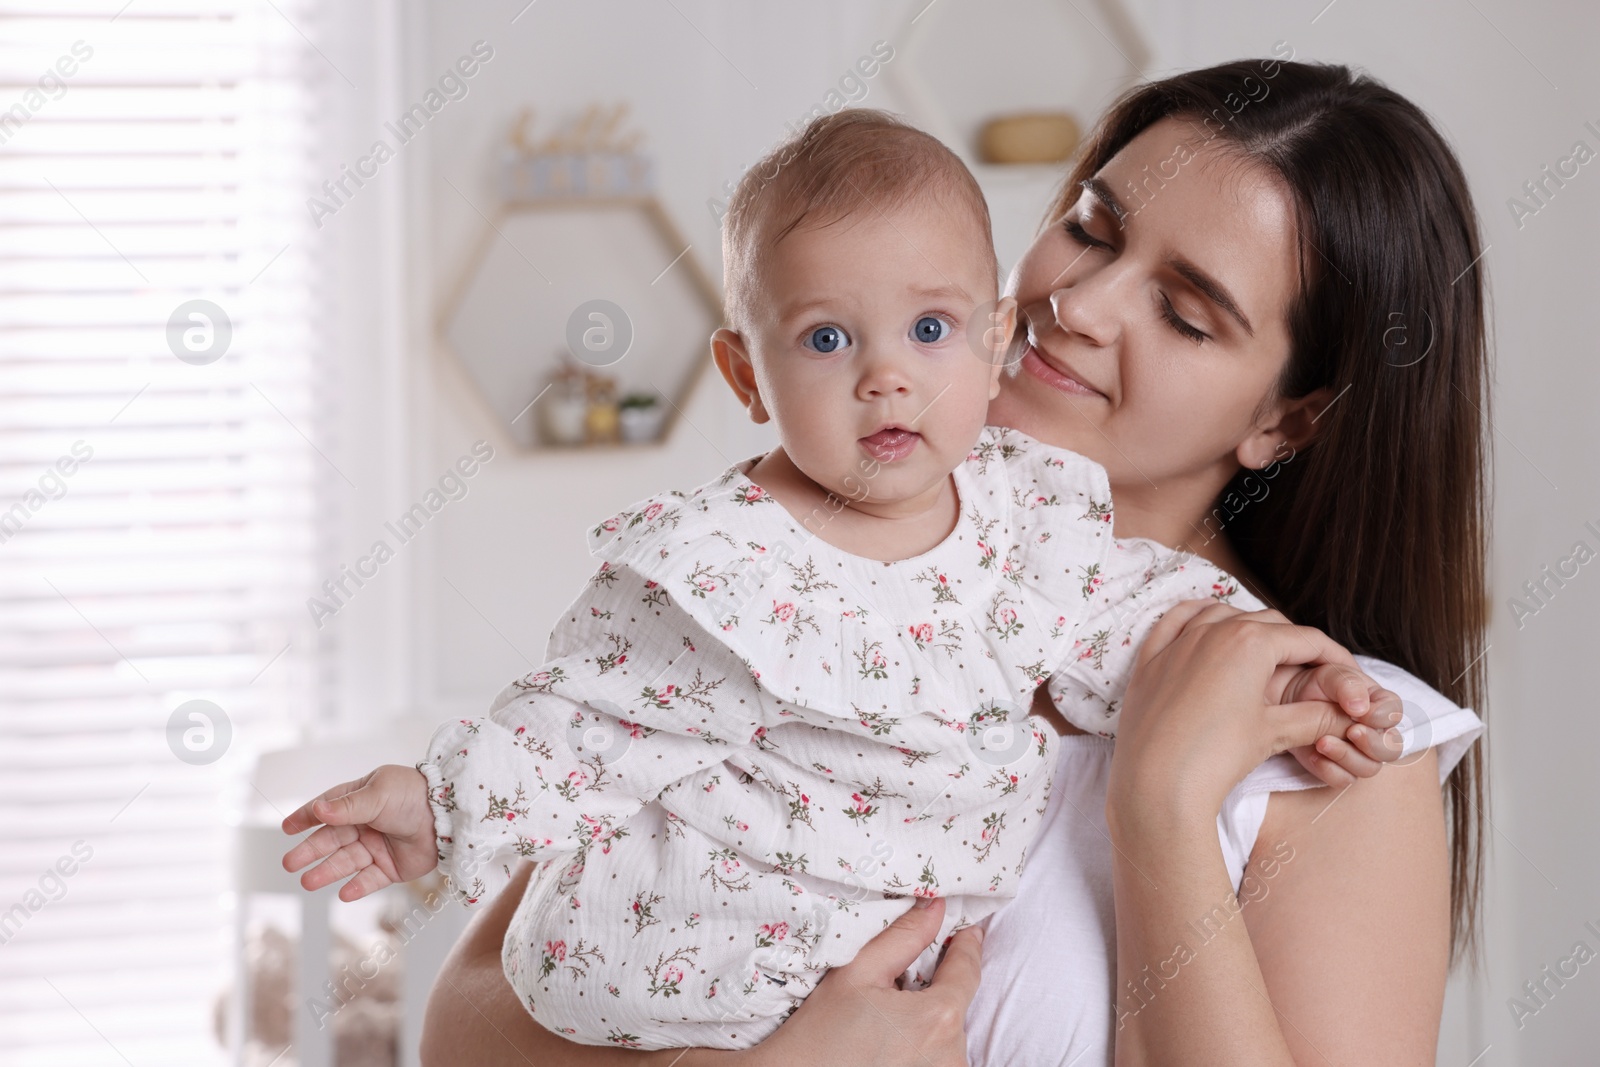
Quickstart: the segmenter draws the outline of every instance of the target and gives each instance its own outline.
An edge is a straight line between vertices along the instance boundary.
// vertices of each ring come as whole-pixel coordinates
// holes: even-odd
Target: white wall
[[[1523,582],[1568,553],[1590,519],[1600,528],[1599,446],[1592,417],[1600,386],[1593,317],[1600,239],[1600,164],[1588,166],[1519,230],[1505,201],[1580,139],[1600,149],[1585,120],[1600,126],[1600,77],[1593,63],[1600,13],[1592,4],[1487,0],[1458,5],[1346,0],[1294,3],[1140,0],[1134,11],[1152,46],[1151,74],[1266,52],[1286,39],[1300,58],[1359,63],[1429,110],[1459,149],[1482,213],[1496,313],[1494,624],[1489,660],[1493,698],[1493,864],[1488,957],[1474,1001],[1462,984],[1453,989],[1439,1064],[1563,1064],[1594,1056],[1600,965],[1588,966],[1519,1030],[1506,999],[1582,941],[1599,951],[1600,889],[1595,764],[1600,728],[1584,667],[1600,627],[1600,567],[1587,568],[1519,630],[1507,606]],[[720,276],[715,222],[705,203],[816,102],[876,39],[899,40],[924,1],[874,4],[821,0],[783,7],[705,2],[535,3],[512,22],[524,0],[412,0],[406,97],[414,98],[478,38],[497,50],[463,101],[441,113],[402,166],[414,186],[409,221],[415,307],[408,311],[417,380],[411,482],[419,493],[478,437],[494,441],[500,454],[418,541],[413,640],[396,669],[412,680],[414,708],[479,708],[501,684],[539,659],[548,627],[589,568],[580,533],[584,523],[667,485],[691,486],[766,445],[708,375],[671,443],[657,451],[586,456],[515,456],[452,357],[426,334],[485,224],[444,179],[481,205],[492,204],[491,164],[510,117],[527,102],[554,117],[595,101],[627,100],[659,160],[662,198],[711,272]],[[1044,186],[1009,191],[995,221],[1003,260],[1025,244]],[[901,108],[892,77],[873,80],[866,104]]]

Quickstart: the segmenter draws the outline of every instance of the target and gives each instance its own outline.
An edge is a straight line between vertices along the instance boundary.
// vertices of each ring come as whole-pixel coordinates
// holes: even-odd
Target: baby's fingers
[[[1353,778],[1370,778],[1377,774],[1383,764],[1370,758],[1345,739],[1330,735],[1318,739],[1315,746],[1318,754],[1335,764]],[[1361,726],[1357,725],[1350,728],[1349,734],[1367,730]]]
[[[354,875],[351,885],[371,882],[374,875],[378,880],[376,884],[353,893],[348,892],[351,887],[347,885],[340,893],[341,900],[352,901],[390,883],[382,870],[373,863],[373,858],[363,842],[355,840],[343,846],[303,874],[300,880],[302,887],[308,891],[314,891]]]
[[[378,865],[372,864],[362,869],[358,874],[339,890],[338,897],[345,902],[352,902],[395,883]]]
[[[1291,753],[1302,766],[1326,785],[1335,788],[1343,788],[1353,783],[1355,779],[1336,763],[1319,753],[1315,747],[1308,745],[1290,749]]]
[[[286,871],[296,872],[319,860],[332,856],[342,848],[357,841],[360,835],[355,827],[323,826],[291,848],[283,857],[283,865]]]
[[[314,810],[319,804],[323,804],[324,814],[329,811],[327,803],[358,790],[366,784],[367,778],[363,777],[328,789],[297,809],[284,819],[281,825],[284,832],[288,834],[297,834],[326,822],[323,816]]]
[[[1280,703],[1308,700],[1323,700],[1336,704],[1345,715],[1353,719],[1363,719],[1370,713],[1373,685],[1366,675],[1356,668],[1344,664],[1326,663],[1299,670],[1282,695]]]
[[[1363,754],[1368,758],[1379,763],[1392,763],[1399,759],[1403,750],[1403,737],[1398,729],[1392,728],[1385,730],[1374,729],[1357,723],[1347,731],[1347,738]]]

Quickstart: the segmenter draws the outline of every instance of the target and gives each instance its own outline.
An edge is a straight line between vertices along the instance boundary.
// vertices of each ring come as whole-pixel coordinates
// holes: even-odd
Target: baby
[[[941,934],[907,973],[907,985],[924,983],[950,933],[989,916],[1012,896],[1051,784],[1057,734],[1029,709],[1041,684],[1070,722],[1108,735],[1142,633],[1177,600],[1234,593],[1221,571],[1150,542],[1113,541],[1110,487],[1097,463],[984,422],[1013,334],[1016,302],[999,298],[986,203],[966,167],[937,141],[878,112],[854,110],[818,120],[743,177],[725,217],[726,325],[712,336],[713,360],[754,421],[775,423],[781,447],[692,491],[652,497],[595,526],[589,540],[600,566],[552,634],[544,666],[506,687],[485,716],[441,727],[418,769],[389,767],[314,800],[284,822],[289,833],[328,823],[285,858],[290,870],[332,856],[305,880],[309,889],[354,873],[345,900],[440,866],[468,904],[497,891],[520,856],[537,865],[503,943],[508,981],[541,1024],[585,1044],[745,1048],[767,1036],[817,984],[921,896],[949,900]]]

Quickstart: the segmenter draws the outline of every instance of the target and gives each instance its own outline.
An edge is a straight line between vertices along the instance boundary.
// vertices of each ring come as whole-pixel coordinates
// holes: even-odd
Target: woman
[[[1459,164],[1427,119],[1403,98],[1342,68],[1269,61],[1231,63],[1138,87],[1106,115],[1009,285],[1028,317],[1028,337],[991,419],[1096,458],[1109,470],[1119,534],[1192,550],[1228,570],[1289,617],[1195,604],[1172,610],[1145,641],[1115,741],[1069,736],[1044,829],[1014,902],[988,925],[956,936],[930,990],[899,992],[892,980],[935,934],[943,904],[909,911],[847,967],[834,971],[778,1033],[748,1053],[626,1051],[569,1045],[535,1025],[500,976],[500,942],[520,885],[479,916],[446,966],[429,1007],[422,1050],[427,1063],[966,1063],[1054,1063],[1431,1063],[1451,951],[1471,948],[1477,890],[1482,757],[1468,746],[1478,721],[1459,707],[1481,700],[1484,614],[1483,415],[1486,361],[1476,222]],[[1364,656],[1363,669],[1407,700],[1418,755],[1339,792],[1311,788],[1280,753],[1329,732],[1319,710],[1265,706],[1262,693],[1281,665],[1340,659],[1337,642]],[[1342,755],[1340,740],[1323,738],[1321,757]]]

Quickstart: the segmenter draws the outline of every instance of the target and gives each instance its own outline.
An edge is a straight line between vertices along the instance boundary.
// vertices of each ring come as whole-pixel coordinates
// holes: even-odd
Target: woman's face
[[[1221,138],[1204,145],[1207,134],[1199,123],[1167,118],[1148,128],[1106,164],[1064,217],[1042,231],[1013,272],[1007,287],[1020,303],[1018,361],[1006,371],[1001,394],[990,408],[990,420],[1088,456],[1105,465],[1119,506],[1141,496],[1163,511],[1207,509],[1239,465],[1264,466],[1284,440],[1274,385],[1290,350],[1285,314],[1298,278],[1296,227],[1289,193],[1270,172],[1244,159]]]

